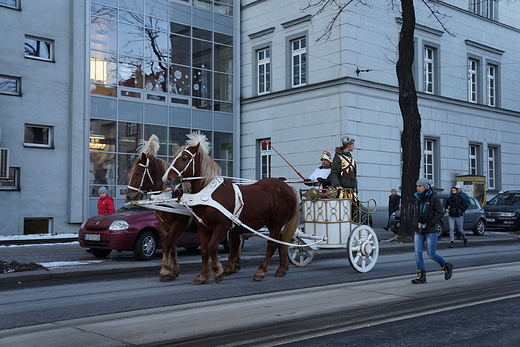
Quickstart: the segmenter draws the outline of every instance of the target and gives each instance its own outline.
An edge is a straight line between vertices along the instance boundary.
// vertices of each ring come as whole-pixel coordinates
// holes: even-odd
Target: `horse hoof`
[[[215,277],[215,283],[219,283],[223,280],[224,276],[223,272],[222,274],[218,275],[220,276]]]
[[[254,275],[253,280],[253,281],[258,282],[262,281],[265,277],[265,276],[258,275]]]
[[[206,280],[198,279],[194,279],[191,283],[191,285],[199,285],[206,284],[209,282]]]
[[[162,282],[166,282],[175,280],[177,276],[169,275],[161,275],[160,277],[160,281]]]
[[[278,273],[277,271],[274,277],[283,277],[287,274],[286,273],[285,271],[279,271]]]

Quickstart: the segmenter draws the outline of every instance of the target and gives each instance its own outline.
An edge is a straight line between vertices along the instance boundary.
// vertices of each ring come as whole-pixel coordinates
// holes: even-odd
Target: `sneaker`
[[[454,241],[451,241],[449,247],[450,248],[454,248],[455,246],[455,245]]]
[[[463,241],[464,247],[467,247],[468,245],[468,241],[466,237]]]
[[[447,262],[446,262],[444,266],[442,268],[445,272],[445,280],[449,280],[452,276],[452,271],[454,267],[451,263]]]

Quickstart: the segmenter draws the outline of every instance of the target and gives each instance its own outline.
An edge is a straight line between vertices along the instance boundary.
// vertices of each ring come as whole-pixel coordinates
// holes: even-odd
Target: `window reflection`
[[[120,59],[118,73],[118,84],[122,86],[134,88],[143,88],[143,81],[142,60],[134,58],[121,56]]]
[[[145,82],[144,89],[151,91],[156,91],[167,92],[167,82],[166,75],[167,67],[165,63],[154,61],[146,61],[144,73],[145,73]]]
[[[104,5],[92,3],[91,6],[91,15],[94,17],[102,17],[113,20],[117,19],[117,8],[112,7]],[[116,4],[117,6],[117,2],[116,0]]]
[[[193,82],[193,96],[204,98],[211,98],[211,72],[206,70],[194,69]]]
[[[222,74],[218,73],[214,73],[214,99],[226,101],[233,101],[233,84],[231,75]]]
[[[173,63],[185,65],[190,65],[191,60],[190,58],[191,54],[190,45],[190,38],[176,35],[170,35],[171,50],[170,54],[171,62]]]
[[[143,56],[143,42],[144,36],[143,31],[143,27],[125,24],[120,24],[119,35],[120,40],[119,45],[119,53],[122,54],[140,57]]]
[[[214,143],[214,148],[213,155],[215,159],[220,159],[233,160],[233,134],[227,133],[215,132],[214,134],[215,138]]]
[[[231,47],[220,45],[215,45],[215,52],[214,63],[215,65],[214,70],[223,72],[232,73],[233,67],[233,48]]]
[[[145,31],[145,58],[163,61],[168,61],[168,33],[148,28],[146,28]]]
[[[168,13],[168,1],[166,0],[145,0],[145,13],[153,16],[162,18],[167,19]]]
[[[202,68],[211,69],[212,43],[193,39],[193,67],[197,67]]]
[[[142,139],[142,123],[123,122],[119,122],[118,139],[118,152],[125,153],[135,153],[139,144],[139,140]]]
[[[91,51],[90,72],[90,78],[92,82],[115,85],[116,83],[116,65],[115,54],[107,53],[96,51]]]
[[[105,19],[96,17],[92,17],[91,21],[90,32],[90,39],[91,49],[101,50],[109,52],[117,52],[117,33],[118,23],[115,21]]]
[[[190,129],[182,128],[170,127],[169,130],[169,140],[168,142],[169,146],[169,150],[170,156],[174,156],[177,152],[181,146],[185,145],[187,139],[186,134],[190,133]]]
[[[144,18],[142,14],[140,14],[132,12],[120,10],[119,13],[119,18],[121,22],[125,22],[131,24],[139,25],[143,25],[144,22],[143,19]]]
[[[191,69],[187,67],[176,65],[171,65],[170,69],[169,82],[169,88],[170,86],[169,92],[175,94],[186,95],[190,95],[190,91]]]

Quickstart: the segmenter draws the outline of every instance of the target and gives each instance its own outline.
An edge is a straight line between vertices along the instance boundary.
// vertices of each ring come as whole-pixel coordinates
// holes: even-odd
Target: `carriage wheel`
[[[306,265],[313,259],[315,252],[314,250],[307,246],[300,247],[296,246],[290,246],[288,253],[289,259],[292,264],[299,267],[302,267]],[[298,245],[307,245],[300,237],[295,237],[292,241],[293,244]]]
[[[356,271],[364,273],[370,271],[375,266],[379,252],[379,248],[377,236],[373,229],[367,225],[358,225],[351,233],[348,242],[347,248],[349,261],[351,265]]]

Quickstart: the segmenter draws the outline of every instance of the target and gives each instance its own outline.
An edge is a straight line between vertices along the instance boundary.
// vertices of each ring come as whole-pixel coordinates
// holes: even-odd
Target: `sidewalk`
[[[160,256],[148,261],[136,261],[131,258],[119,259],[99,259],[85,253],[81,253],[81,259],[75,259],[64,266],[48,267],[44,270],[17,272],[0,274],[0,284],[74,277],[95,275],[99,274],[122,273],[141,271],[159,271],[161,264]],[[22,252],[21,248],[9,248],[9,252],[1,250],[8,245],[30,245],[47,244],[49,248],[54,244],[77,242],[77,234],[69,234],[65,235],[38,235],[0,236],[0,260],[9,262],[14,259],[5,259],[17,252]],[[381,228],[374,228],[379,240],[380,254],[391,251],[413,251],[413,242],[401,243],[394,240],[394,234]],[[487,231],[484,236],[475,236],[468,233],[469,246],[481,244],[503,242],[520,242],[520,236],[506,232]],[[263,259],[265,249],[263,245],[258,247],[254,244],[264,241],[254,236],[247,241],[242,257],[250,259]],[[192,255],[183,255],[179,257],[179,264],[193,264],[200,263],[200,255],[194,254]],[[45,255],[37,255],[39,247],[31,248],[30,256],[35,257],[30,262],[46,264]],[[438,249],[448,248],[449,242],[449,236],[444,236],[439,240]],[[319,249],[320,254],[326,254],[337,250]],[[82,252],[87,249],[81,248],[78,243],[78,251]]]

